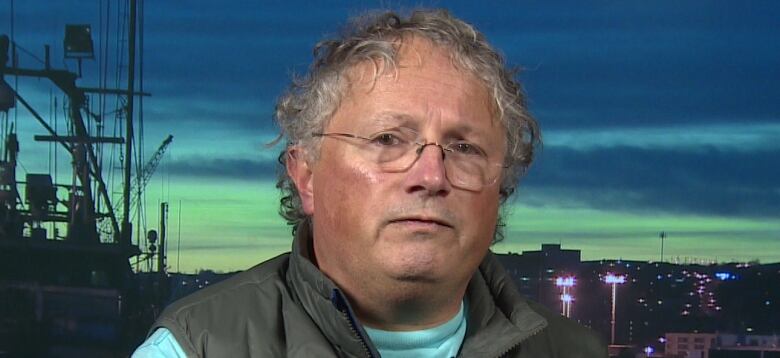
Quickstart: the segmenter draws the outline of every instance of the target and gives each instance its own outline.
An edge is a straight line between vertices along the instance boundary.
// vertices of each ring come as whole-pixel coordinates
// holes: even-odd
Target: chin
[[[422,260],[418,257],[407,257],[398,260],[401,262],[388,263],[388,276],[399,282],[416,283],[433,283],[441,281],[444,275],[443,265],[436,260],[429,258]]]
[[[395,281],[411,283],[433,283],[450,281],[456,278],[458,269],[454,265],[461,255],[453,250],[456,239],[450,238],[411,237],[407,236],[403,239],[386,241],[380,250],[376,251],[379,255],[373,255],[375,260],[389,278]]]

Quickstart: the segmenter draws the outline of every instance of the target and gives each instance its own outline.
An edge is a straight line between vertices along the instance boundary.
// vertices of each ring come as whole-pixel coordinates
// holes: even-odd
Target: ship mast
[[[126,121],[125,163],[124,170],[123,209],[123,219],[122,223],[120,243],[124,245],[130,245],[132,236],[132,227],[130,223],[130,199],[132,151],[132,145],[134,136],[133,129],[134,103],[135,69],[136,27],[136,0],[129,0],[129,26],[128,53],[129,57]]]
[[[45,64],[43,69],[30,69],[17,67],[15,63],[9,67],[4,64],[9,59],[6,52],[16,46],[4,35],[0,37],[0,78],[6,75],[47,78],[65,93],[69,100],[70,104],[68,113],[73,126],[74,136],[59,135],[54,129],[50,127],[25,99],[8,86],[3,86],[3,96],[9,96],[11,101],[15,100],[22,104],[48,132],[50,135],[36,135],[35,140],[40,141],[59,142],[72,157],[73,170],[81,185],[72,189],[69,207],[67,238],[90,243],[101,243],[95,222],[98,217],[108,218],[112,231],[112,242],[127,248],[132,246],[132,226],[130,222],[132,175],[132,166],[134,103],[135,96],[146,96],[150,94],[135,92],[136,63],[137,13],[137,0],[129,0],[128,44],[129,66],[127,89],[115,89],[80,87],[75,83],[80,75],[69,71],[51,68],[48,46],[46,48]],[[119,221],[117,215],[119,208],[115,209],[102,176],[100,162],[92,145],[102,143],[122,143],[123,138],[109,138],[94,136],[90,134],[81,111],[87,107],[87,93],[117,94],[126,96],[126,121],[125,152],[123,196],[123,219]],[[92,48],[91,39],[79,37],[89,33],[89,29],[82,25],[67,25],[66,30],[66,42],[71,26],[77,31],[77,43],[72,50],[66,49],[66,58],[76,58],[81,61],[81,41],[88,41],[88,56],[92,56]],[[98,195],[106,203],[107,215],[95,213],[96,199],[92,193],[92,178],[96,182]],[[49,217],[61,222],[65,220],[56,215]],[[78,53],[69,57],[67,50]]]

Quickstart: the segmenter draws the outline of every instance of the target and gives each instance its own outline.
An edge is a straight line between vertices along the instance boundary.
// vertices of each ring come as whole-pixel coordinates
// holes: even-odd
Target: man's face
[[[306,212],[313,217],[314,251],[319,268],[345,290],[407,290],[422,286],[456,288],[465,285],[484,256],[493,238],[499,207],[499,183],[494,183],[475,191],[459,189],[448,180],[441,151],[438,146],[426,146],[417,160],[407,171],[386,173],[360,153],[362,143],[337,137],[322,138],[319,159],[306,165],[311,174],[295,177]],[[491,100],[485,87],[477,78],[454,67],[446,51],[423,40],[408,38],[401,50],[397,74],[382,75],[374,83],[373,64],[358,65],[349,73],[350,85],[340,105],[325,129],[325,133],[348,133],[367,136],[389,127],[405,127],[417,131],[424,142],[447,143],[464,140],[478,143],[503,161],[505,146],[504,127],[492,119]]]

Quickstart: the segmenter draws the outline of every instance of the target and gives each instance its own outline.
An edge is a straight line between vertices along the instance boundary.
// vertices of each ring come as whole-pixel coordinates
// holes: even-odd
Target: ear
[[[311,168],[306,160],[306,152],[301,146],[293,146],[287,149],[285,164],[287,173],[294,183],[298,192],[302,204],[302,208],[305,214],[312,216],[314,211],[314,205],[313,174]]]

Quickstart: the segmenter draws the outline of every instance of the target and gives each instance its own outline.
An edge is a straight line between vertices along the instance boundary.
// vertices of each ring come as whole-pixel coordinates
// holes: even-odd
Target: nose
[[[447,178],[445,164],[445,154],[442,148],[438,144],[430,143],[421,147],[417,159],[408,170],[406,180],[406,190],[410,193],[422,193],[428,196],[445,196],[453,189]]]

